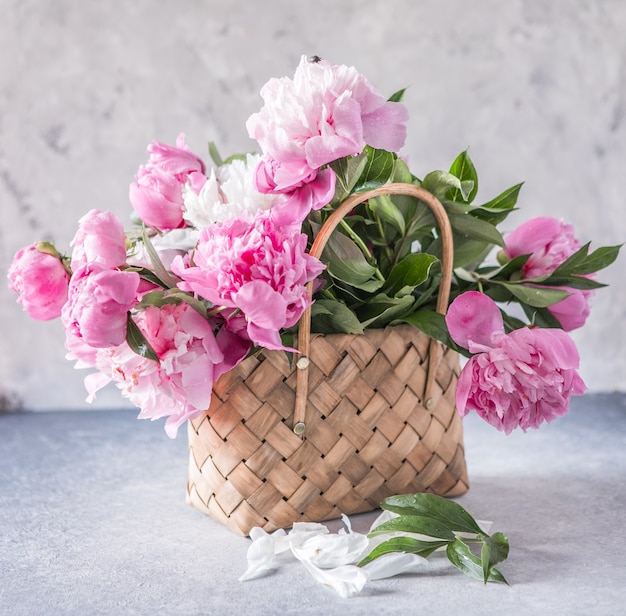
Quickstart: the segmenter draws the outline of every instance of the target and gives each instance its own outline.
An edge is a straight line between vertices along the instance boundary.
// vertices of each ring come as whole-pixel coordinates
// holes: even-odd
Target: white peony
[[[257,167],[262,157],[257,154],[248,154],[245,160],[237,159],[212,171],[198,195],[193,189],[189,181],[183,188],[184,211],[183,218],[193,227],[201,229],[217,222],[223,222],[232,218],[238,218],[245,212],[255,212],[259,210],[266,210],[270,208],[276,196],[261,193],[256,190],[254,179]]]

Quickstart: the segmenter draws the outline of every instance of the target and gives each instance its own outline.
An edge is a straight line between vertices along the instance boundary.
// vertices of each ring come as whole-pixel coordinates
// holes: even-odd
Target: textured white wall
[[[0,0],[0,268],[5,272],[16,249],[37,239],[54,239],[64,249],[74,234],[78,218],[90,208],[109,209],[125,220],[129,219],[128,186],[152,138],[172,143],[180,130],[186,133],[191,148],[204,155],[208,140],[216,141],[224,153],[251,149],[244,121],[262,105],[258,90],[270,76],[292,75],[301,54],[319,54],[334,63],[353,64],[386,94],[410,85],[406,102],[412,113],[406,150],[415,173],[447,167],[457,153],[469,146],[482,181],[479,196],[486,199],[520,180],[526,181],[514,223],[542,214],[563,217],[575,225],[581,238],[607,244],[626,240],[623,187],[626,168],[626,2],[622,0],[488,0],[300,1],[287,0],[241,3],[209,0],[157,1]],[[0,396],[5,404],[34,409],[85,408],[82,374],[65,361],[61,323],[31,322],[2,282],[0,286]],[[626,290],[621,274],[624,256],[601,277],[613,286],[597,294],[587,327],[574,335],[582,355],[582,374],[592,390],[626,390],[624,349]],[[125,406],[115,389],[100,395],[96,406]]]

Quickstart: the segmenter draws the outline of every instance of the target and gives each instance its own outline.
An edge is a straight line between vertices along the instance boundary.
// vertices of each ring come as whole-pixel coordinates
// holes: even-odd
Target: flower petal
[[[477,291],[470,291],[460,295],[450,304],[445,320],[452,338],[456,343],[472,352],[478,352],[487,350],[494,347],[493,337],[504,333],[504,329],[502,316],[495,302],[487,296]]]
[[[345,565],[330,569],[322,569],[313,564],[309,558],[306,551],[292,545],[291,548],[294,555],[306,568],[317,581],[331,587],[343,598],[347,598],[362,590],[368,579],[366,574],[363,569],[355,565]]]
[[[309,538],[298,546],[301,553],[316,566],[323,568],[331,568],[357,562],[367,549],[369,544],[368,537],[359,533],[337,533],[323,535],[319,534]]]
[[[404,552],[394,552],[385,554],[366,564],[363,568],[367,576],[370,581],[382,579],[395,576],[401,574],[416,572],[424,569],[427,562],[425,558],[418,555]]]
[[[285,325],[287,303],[280,292],[273,289],[268,282],[261,280],[253,280],[242,285],[232,296],[233,300],[238,308],[245,314],[248,319],[260,328],[278,330]]]
[[[279,531],[271,535],[259,527],[255,527],[250,532],[250,536],[252,543],[247,550],[248,567],[245,573],[239,579],[239,581],[245,581],[255,579],[262,576],[273,568],[275,564],[277,538],[285,535],[284,531]]]

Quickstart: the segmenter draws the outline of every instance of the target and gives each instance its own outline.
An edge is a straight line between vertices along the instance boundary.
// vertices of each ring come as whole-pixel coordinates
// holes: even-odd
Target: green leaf
[[[488,582],[497,582],[509,585],[508,582],[499,570],[494,567],[491,567],[489,575]]]
[[[376,269],[373,265],[368,263],[359,247],[352,240],[342,233],[334,232],[331,236],[323,252],[322,261],[327,263],[327,271],[333,277],[344,282],[357,287],[362,283],[369,281],[375,275]]]
[[[498,279],[509,280],[513,275],[517,275],[528,260],[531,254],[526,255],[521,255],[510,260],[504,263],[501,267],[493,269],[487,273],[480,272],[482,277],[488,279]]]
[[[396,157],[395,154],[382,150],[376,149],[366,146],[364,151],[367,153],[367,161],[362,174],[354,189],[362,192],[375,188],[387,182],[393,177]]]
[[[556,269],[551,276],[558,277],[565,275],[584,275],[594,273],[612,264],[618,256],[621,245],[601,247],[597,249],[592,253],[588,255],[589,242],[576,252]]]
[[[512,295],[522,302],[530,306],[540,308],[545,308],[561,301],[571,294],[567,291],[547,287],[529,286],[522,284],[499,282],[498,283],[507,289]]]
[[[548,278],[542,281],[542,284],[557,287],[566,287],[571,289],[590,290],[602,288],[607,286],[606,284],[600,283],[591,278],[574,275],[560,278],[551,276]],[[531,279],[526,281],[529,282]]]
[[[563,328],[556,317],[546,308],[540,308],[532,307],[521,302],[521,306],[530,323],[531,323],[543,328]]]
[[[412,295],[406,295],[402,297],[392,298],[384,294],[377,294],[363,307],[358,311],[358,315],[363,327],[383,327],[395,320],[407,315],[412,309],[415,299]]]
[[[448,213],[449,220],[453,229],[457,234],[470,239],[489,242],[504,247],[504,242],[502,236],[496,227],[488,221],[481,220],[469,214]]]
[[[394,172],[392,177],[392,181],[394,182],[412,184],[414,183],[414,178],[409,168],[405,162],[401,158],[396,158],[394,166]],[[407,196],[405,198],[414,199],[414,197]],[[403,195],[394,195],[394,197],[401,196]]]
[[[169,288],[176,287],[176,280],[171,273],[167,271],[147,234],[146,228],[144,225],[142,232],[142,240],[147,251],[155,273],[165,286]]]
[[[612,264],[618,256],[621,245],[614,246],[599,247],[587,257],[584,262],[584,266],[578,267],[574,273],[580,275],[593,273],[605,268]]]
[[[193,296],[186,292],[175,289],[171,289],[166,293],[167,297],[173,300],[179,300],[186,303],[196,310],[199,314],[205,318],[207,317],[207,308],[204,301]]]
[[[480,210],[476,212],[477,217],[484,218],[495,224],[499,224],[507,217],[509,213],[515,209],[521,188],[524,183],[520,183],[504,191],[492,200],[482,205]]]
[[[311,328],[314,333],[337,333],[362,334],[364,330],[363,327],[353,311],[348,308],[345,303],[336,300],[326,299],[317,299],[312,306],[312,317]]]
[[[509,545],[508,538],[502,532],[497,532],[492,535],[484,539],[485,545],[489,545],[489,565],[492,566],[507,559],[509,552]]]
[[[384,509],[392,511],[400,515],[377,526],[369,533],[368,537],[378,537],[391,534],[391,538],[377,546],[358,565],[362,566],[385,554],[393,552],[404,552],[418,554],[426,558],[436,550],[445,546],[448,559],[455,567],[468,576],[478,580],[507,583],[503,575],[494,567],[508,557],[509,547],[507,536],[498,532],[491,537],[482,531],[473,517],[457,503],[432,494],[408,494],[385,498],[380,506]],[[469,543],[480,547],[480,558],[470,551]],[[422,538],[424,536],[437,538],[433,541]]]
[[[471,552],[469,548],[458,536],[455,541],[448,544],[446,550],[448,558],[453,565],[462,572],[472,578],[486,582],[489,581],[497,581],[507,583],[501,573],[496,569],[492,567],[489,568],[486,579],[484,574],[481,560]]]
[[[281,343],[286,347],[290,348],[294,348],[295,344],[295,337],[292,331],[281,330],[280,333]],[[294,353],[285,351],[289,364],[290,368],[292,367],[294,357]]]
[[[478,263],[482,262],[487,254],[491,251],[493,244],[484,241],[472,240],[453,232],[454,251],[453,264],[453,268],[464,267],[468,267],[471,269]]]
[[[247,161],[247,154],[234,154],[227,157],[222,163],[222,165],[228,165],[232,163],[233,161],[238,160],[245,162]]]
[[[402,515],[422,516],[434,518],[440,520],[453,531],[474,533],[486,535],[479,526],[474,518],[459,504],[451,500],[429,493],[392,496],[384,499],[381,504],[381,508]]]
[[[147,293],[142,296],[141,301],[136,304],[136,309],[144,309],[150,306],[161,307],[167,304],[180,304],[182,300],[180,298],[168,296],[167,291],[163,290],[156,290]]]
[[[215,143],[210,140],[208,147],[209,154],[213,162],[216,166],[220,166],[224,164],[220,154]]]
[[[160,279],[156,274],[147,268],[142,268],[130,266],[126,265],[123,269],[125,271],[134,271],[138,272],[141,278],[165,289],[168,288]]]
[[[452,189],[457,189],[466,201],[473,189],[473,183],[470,181],[462,181],[454,175],[450,173],[442,171],[433,171],[426,175],[422,182],[422,187],[432,193],[441,200]]]
[[[361,567],[368,563],[385,554],[395,552],[404,552],[416,554],[426,558],[438,549],[446,546],[450,542],[446,541],[425,541],[408,537],[394,537],[382,543],[376,547],[362,560],[357,565]]]
[[[336,195],[337,201],[343,201],[351,192],[361,176],[367,164],[368,156],[367,152],[363,151],[358,156],[347,156],[332,162],[328,165],[333,169],[343,192]]]
[[[465,181],[467,186],[471,186],[467,194],[463,194],[460,188],[452,188],[446,194],[446,198],[455,201],[460,201],[462,197],[467,203],[471,203],[475,198],[478,188],[478,179],[476,170],[470,158],[467,150],[459,154],[451,166],[449,172],[461,181],[461,186]]]
[[[136,353],[141,356],[158,362],[159,359],[156,353],[132,318],[131,313],[128,311],[127,322],[127,327],[126,340],[130,348]]]
[[[397,91],[388,98],[388,102],[400,102],[403,100],[405,92],[406,92],[406,88]]]
[[[478,580],[484,580],[482,565],[481,561],[472,553],[469,548],[460,538],[456,538],[456,540],[448,544],[446,550],[447,557],[455,567],[468,576]]]
[[[367,206],[371,212],[379,216],[383,223],[387,223],[396,229],[401,234],[405,234],[405,220],[401,212],[396,206],[390,195],[383,195],[369,200]]]
[[[467,357],[471,356],[468,350],[458,346],[450,337],[445,321],[445,317],[439,313],[422,310],[418,310],[397,320],[412,325],[432,338],[442,343],[452,349]]]
[[[385,283],[384,287],[386,294],[392,297],[397,297],[411,293],[417,286],[425,282],[428,278],[431,267],[438,260],[435,256],[425,253],[409,253],[393,267]]]
[[[368,537],[374,537],[382,534],[400,532],[417,534],[447,540],[454,540],[455,536],[454,532],[439,520],[430,517],[409,515],[402,515],[376,526],[368,535]]]
[[[565,275],[569,275],[577,273],[577,268],[583,264],[587,256],[590,243],[587,243],[579,249],[554,270],[551,275],[561,276]]]

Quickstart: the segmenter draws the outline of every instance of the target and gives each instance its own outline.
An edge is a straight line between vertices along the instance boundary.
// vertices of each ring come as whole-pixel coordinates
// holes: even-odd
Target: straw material
[[[299,320],[298,355],[290,356],[286,352],[262,350],[220,378],[214,386],[213,399],[208,412],[189,422],[189,473],[186,502],[244,536],[256,525],[268,531],[289,527],[299,521],[319,521],[376,509],[385,497],[397,494],[427,492],[453,497],[467,492],[468,484],[463,445],[461,418],[455,410],[454,397],[459,371],[459,356],[412,326],[405,324],[366,330],[364,334],[310,334],[310,309]],[[435,213],[443,244],[441,264],[442,276],[436,310],[444,315],[448,301],[453,259],[452,234],[444,208],[434,196],[415,185],[392,184],[349,198],[328,218],[312,245],[311,254],[319,257],[334,228],[358,203],[381,194],[409,194],[422,200]]]
[[[295,366],[290,366],[287,354],[277,351],[265,351],[247,359],[215,384],[214,400],[207,414],[189,422],[190,460],[187,502],[240,534],[247,535],[254,525],[269,531],[289,527],[296,521],[320,521],[377,508],[383,498],[395,494],[429,492],[455,497],[468,489],[462,434],[462,421],[454,407],[454,393],[459,370],[457,353],[446,351],[435,376],[434,404],[430,412],[422,406],[430,339],[412,326],[403,325],[369,330],[360,336],[336,334],[311,338],[306,440],[291,431],[295,398]]]

